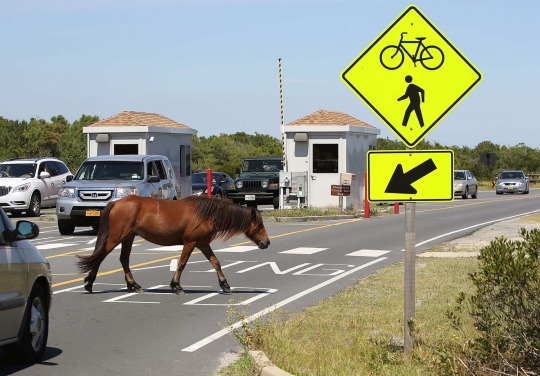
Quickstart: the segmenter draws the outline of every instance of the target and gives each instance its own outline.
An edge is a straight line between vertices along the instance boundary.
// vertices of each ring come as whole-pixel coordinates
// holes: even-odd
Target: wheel
[[[95,224],[91,226],[93,230],[98,231],[99,229],[99,224]]]
[[[383,66],[387,69],[392,70],[398,69],[402,65],[404,61],[404,53],[399,47],[394,45],[391,45],[386,47],[381,51],[380,56],[380,61]]]
[[[34,217],[38,217],[40,216],[41,202],[40,197],[38,193],[34,193],[31,197],[28,212],[27,210],[27,215],[30,216]]]
[[[72,235],[74,232],[75,226],[68,220],[58,220],[58,228],[61,235]]]
[[[473,199],[477,199],[478,187],[476,186],[474,194],[471,194],[471,198]]]
[[[420,62],[426,69],[431,70],[435,70],[442,66],[444,59],[444,53],[439,47],[431,45],[433,46],[428,46],[421,52],[420,57]]]
[[[462,197],[463,199],[467,199],[469,194],[469,189],[467,186],[464,194]]]
[[[497,196],[498,195],[502,195],[503,193],[504,192],[500,192],[496,191]]]
[[[274,199],[273,197],[273,205],[274,209],[279,209],[279,197],[275,197]]]
[[[14,211],[12,212],[11,213],[11,217],[16,218],[16,217],[20,217],[22,213],[23,212],[18,211]]]
[[[44,290],[39,284],[33,286],[27,305],[20,339],[16,344],[6,347],[6,351],[8,354],[8,358],[12,357],[26,363],[34,363],[41,360],[45,351],[48,337],[49,322],[48,311],[48,301],[47,296]]]

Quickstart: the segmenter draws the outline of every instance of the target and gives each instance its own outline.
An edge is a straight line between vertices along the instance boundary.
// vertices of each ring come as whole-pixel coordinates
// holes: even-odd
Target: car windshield
[[[465,173],[464,171],[454,171],[454,180],[466,180]]]
[[[197,173],[192,175],[192,184],[206,184],[207,182],[207,173],[203,173],[197,174]],[[216,175],[213,174],[212,177],[212,183],[215,184],[216,182]]]
[[[523,173],[519,172],[502,172],[499,178],[502,179],[524,179],[524,177]]]
[[[17,164],[13,163],[4,163],[0,165],[0,177],[25,178],[33,177],[36,169],[36,165],[32,163],[21,163]]]
[[[243,162],[242,171],[263,172],[278,172],[283,170],[283,166],[282,161],[278,160],[246,160]]]
[[[142,180],[144,177],[144,167],[143,162],[117,161],[88,161],[83,163],[73,180]]]

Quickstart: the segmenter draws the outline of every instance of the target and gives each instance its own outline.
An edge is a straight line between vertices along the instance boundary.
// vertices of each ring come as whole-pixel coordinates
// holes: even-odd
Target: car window
[[[56,176],[61,175],[61,173],[60,169],[56,164],[55,162],[51,161],[47,161],[46,164],[51,176]]]
[[[42,162],[39,166],[37,176],[38,174],[38,178],[41,173],[42,172],[47,172],[51,173],[48,170],[45,162]]]
[[[0,176],[5,177],[19,177],[24,178],[33,177],[35,169],[35,164],[31,163],[20,163],[16,164],[12,163],[0,164]]]
[[[155,163],[156,168],[159,175],[160,179],[165,179],[167,178],[164,167],[161,161],[160,160],[156,160]]]
[[[158,172],[156,170],[154,163],[151,161],[147,163],[147,170],[148,176],[158,176]]]
[[[164,162],[168,177],[173,180],[176,180],[175,174],[172,166],[170,162],[171,161],[166,160],[162,161]]]
[[[465,173],[462,171],[454,171],[454,179],[457,180],[465,180]]]
[[[4,245],[8,244],[6,239],[7,239],[6,227],[2,217],[0,215],[0,245]]]
[[[54,162],[60,171],[61,174],[64,174],[69,173],[69,170],[65,164],[59,161],[56,161]]]
[[[119,161],[86,161],[81,166],[77,172],[74,179],[79,180],[143,180],[143,172],[144,164],[141,162]]]
[[[466,171],[467,178],[472,179],[472,174],[468,171]]]

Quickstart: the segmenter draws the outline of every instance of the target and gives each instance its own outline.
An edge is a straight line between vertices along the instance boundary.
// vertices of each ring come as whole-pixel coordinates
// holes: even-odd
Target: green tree
[[[87,157],[87,135],[83,133],[83,128],[99,121],[99,116],[83,115],[79,119],[73,122],[67,129],[66,136],[64,141],[63,148],[60,158],[62,160],[66,163],[71,172],[75,173],[81,164]]]

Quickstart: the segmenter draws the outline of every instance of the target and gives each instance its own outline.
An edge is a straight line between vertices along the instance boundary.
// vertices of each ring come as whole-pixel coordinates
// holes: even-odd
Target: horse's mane
[[[260,213],[256,208],[244,207],[227,200],[221,200],[210,198],[206,196],[190,196],[182,200],[193,206],[194,210],[198,217],[198,225],[205,221],[209,221],[213,223],[213,229],[214,233],[212,239],[220,238],[227,240],[239,234],[247,232],[251,227],[252,221],[255,221],[256,225],[262,225],[263,221]]]

